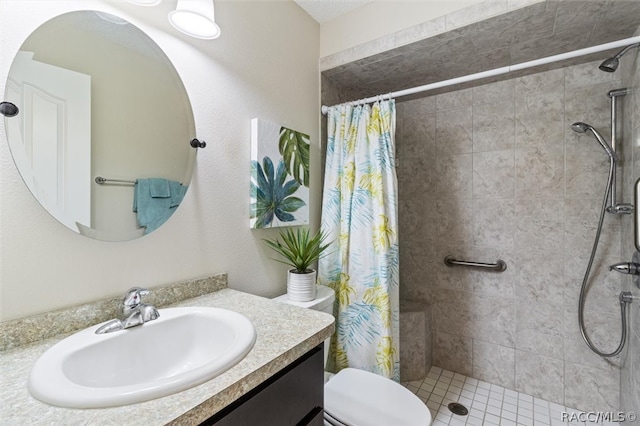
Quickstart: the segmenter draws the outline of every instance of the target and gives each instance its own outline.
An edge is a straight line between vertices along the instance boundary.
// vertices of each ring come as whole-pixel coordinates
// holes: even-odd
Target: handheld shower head
[[[629,45],[622,49],[622,50],[612,57],[607,59],[600,64],[599,69],[606,72],[615,72],[619,65],[619,59],[631,49],[640,47],[640,43],[635,43],[630,45]]]
[[[578,133],[584,133],[588,130],[590,126],[585,123],[581,122],[576,122],[571,125],[572,130]]]
[[[610,158],[615,162],[617,160],[616,155],[609,143],[605,141],[604,137],[592,126],[583,122],[576,122],[571,125],[572,130],[578,133],[586,133],[587,131],[591,131],[599,143],[605,151]]]

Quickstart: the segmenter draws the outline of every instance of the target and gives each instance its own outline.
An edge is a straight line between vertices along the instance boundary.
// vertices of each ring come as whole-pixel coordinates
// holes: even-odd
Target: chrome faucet
[[[157,319],[159,316],[157,309],[152,305],[142,303],[142,296],[149,294],[149,290],[138,287],[133,287],[128,291],[123,300],[122,313],[122,319],[126,321],[139,313],[144,323],[145,322]]]
[[[149,294],[149,290],[138,287],[134,287],[128,290],[122,302],[120,318],[116,318],[104,324],[96,330],[95,334],[103,334],[138,326],[150,321],[157,319],[160,315],[158,311],[153,305],[142,303],[142,296]]]

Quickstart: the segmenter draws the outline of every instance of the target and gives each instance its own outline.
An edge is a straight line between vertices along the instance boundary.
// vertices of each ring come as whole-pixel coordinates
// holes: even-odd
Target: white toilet
[[[324,394],[325,425],[332,426],[390,426],[426,426],[431,424],[431,415],[426,405],[408,389],[390,379],[368,372],[352,368],[347,368],[334,375],[325,373],[325,377],[330,377],[329,381],[325,379]],[[297,302],[289,300],[286,294],[273,299],[280,302],[333,314],[334,292],[331,288],[324,286],[318,286],[316,299],[309,302]],[[328,354],[330,340],[325,340],[325,367]]]

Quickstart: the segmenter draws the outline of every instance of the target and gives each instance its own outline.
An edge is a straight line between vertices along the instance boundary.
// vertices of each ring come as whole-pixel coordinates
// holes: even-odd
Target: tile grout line
[[[439,426],[448,425],[455,426],[540,426],[585,425],[585,422],[570,422],[562,419],[562,413],[579,412],[565,406],[500,386],[437,367],[432,367],[425,379],[403,383],[409,390],[415,394],[426,404],[432,415],[432,426]],[[468,414],[464,416],[454,414],[446,407],[451,402],[459,402],[469,410]],[[589,423],[589,425],[600,425],[600,423]]]

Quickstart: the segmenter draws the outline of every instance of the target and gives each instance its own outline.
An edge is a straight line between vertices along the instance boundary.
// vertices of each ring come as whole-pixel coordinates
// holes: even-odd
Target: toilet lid
[[[326,383],[324,389],[324,399],[325,411],[331,416],[345,424],[356,426],[428,426],[431,422],[431,415],[426,405],[410,391],[394,381],[372,373],[352,368],[342,370]]]

